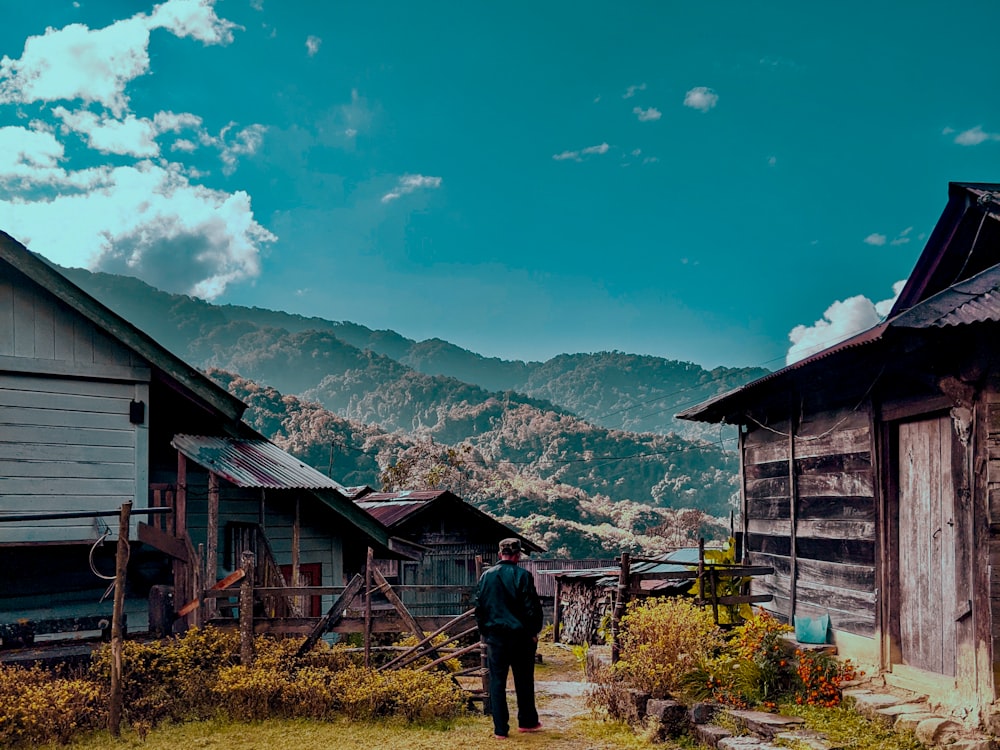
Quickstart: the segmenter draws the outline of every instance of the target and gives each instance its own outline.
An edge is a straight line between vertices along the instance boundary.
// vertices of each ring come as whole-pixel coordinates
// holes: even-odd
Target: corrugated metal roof
[[[989,321],[1000,321],[1000,263],[966,280],[956,284],[900,314],[890,321],[891,327],[914,328],[944,327]]]
[[[459,504],[467,512],[475,515],[492,525],[505,536],[515,536],[521,540],[523,548],[529,552],[542,552],[544,549],[511,528],[446,489],[435,490],[404,490],[393,492],[373,492],[354,497],[354,503],[372,516],[386,527],[393,528],[405,520],[432,505],[435,501],[444,500]]]
[[[333,489],[344,494],[344,489],[340,484],[285,452],[267,440],[244,440],[229,438],[183,435],[176,435],[171,443],[174,448],[193,461],[237,486],[247,488],[282,489]]]
[[[398,523],[419,510],[425,506],[428,500],[380,501],[369,502],[369,496],[365,496],[360,500],[355,500],[356,504],[385,526],[390,527]]]

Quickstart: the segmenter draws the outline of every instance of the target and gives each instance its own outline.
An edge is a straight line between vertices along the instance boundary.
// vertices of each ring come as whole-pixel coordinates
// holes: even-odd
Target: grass
[[[117,742],[104,731],[70,744],[71,750],[110,750],[132,748],[147,750],[176,750],[182,748],[221,750],[300,750],[304,747],[322,747],[326,750],[355,750],[366,747],[415,750],[483,750],[506,747],[565,750],[584,748],[592,750],[644,750],[651,746],[635,736],[627,726],[601,723],[591,720],[577,720],[566,731],[547,731],[535,734],[513,735],[503,744],[492,738],[491,723],[487,717],[477,716],[460,720],[448,726],[421,727],[390,721],[371,723],[360,723],[341,720],[329,722],[306,720],[271,721],[247,724],[224,721],[212,721],[164,726],[151,731],[143,741],[133,733],[125,732]],[[56,750],[67,746],[47,745],[44,750]]]
[[[870,720],[848,707],[827,708],[804,706],[789,704],[780,707],[781,713],[801,717],[805,720],[807,728],[824,734],[834,746],[846,750],[924,750],[925,746],[917,740],[911,732],[902,732],[892,729]]]

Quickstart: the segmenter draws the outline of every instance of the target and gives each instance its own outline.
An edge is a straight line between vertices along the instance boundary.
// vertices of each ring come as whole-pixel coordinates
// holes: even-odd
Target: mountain
[[[196,298],[162,292],[134,278],[70,269],[59,269],[73,281],[178,354],[199,367],[218,367],[266,382],[287,393],[308,393],[332,410],[353,418],[375,421],[391,429],[417,429],[464,387],[478,386],[480,395],[509,392],[560,408],[603,427],[641,432],[676,433],[685,437],[718,440],[718,428],[673,419],[674,412],[767,374],[764,368],[718,368],[707,370],[693,363],[619,352],[559,355],[545,362],[523,362],[484,357],[439,339],[416,342],[392,331],[371,329],[357,323],[339,322],[253,307],[213,305]],[[416,409],[398,414],[375,393],[375,386],[396,382],[406,378],[441,396],[439,403],[424,402],[423,415]],[[433,381],[423,381],[408,373],[438,377]],[[293,369],[282,358],[288,355],[295,364]]]
[[[710,518],[727,518],[737,492],[736,454],[723,449],[719,433],[672,420],[674,409],[730,389],[766,372],[758,369],[704,369],[694,364],[616,352],[560,355],[546,362],[521,362],[487,358],[437,339],[415,342],[392,331],[376,331],[361,325],[256,308],[211,304],[195,298],[165,293],[132,278],[61,268],[75,282],[189,362],[205,370],[250,405],[245,419],[280,445],[344,484],[402,488],[447,487],[565,555],[600,556],[619,548],[653,550],[667,538],[679,543],[687,534],[724,527]]]

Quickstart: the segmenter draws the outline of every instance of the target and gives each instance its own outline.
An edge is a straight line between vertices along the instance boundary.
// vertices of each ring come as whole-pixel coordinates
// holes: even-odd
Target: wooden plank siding
[[[876,535],[875,478],[872,461],[869,417],[864,411],[838,411],[808,416],[796,427],[793,446],[789,444],[789,421],[751,429],[745,434],[743,456],[746,547],[751,564],[771,565],[775,575],[753,580],[753,593],[773,594],[774,602],[762,605],[786,620],[794,614],[809,615],[830,614],[832,628],[872,637],[876,623],[876,584],[875,569]],[[789,471],[789,455],[794,454],[794,471]],[[794,496],[798,502],[793,512],[791,505]],[[796,546],[793,565],[792,538]]]
[[[129,422],[129,406],[132,400],[148,400],[148,383],[82,381],[65,378],[41,378],[0,371],[0,512],[115,510],[126,501],[145,508],[146,500],[147,427]],[[92,519],[68,520],[0,524],[0,543],[55,541],[92,541],[100,535],[101,524]]]
[[[987,551],[987,568],[992,651],[992,667],[994,684],[1000,684],[1000,394],[992,392],[985,395],[985,402],[986,500],[986,513],[988,522]]]

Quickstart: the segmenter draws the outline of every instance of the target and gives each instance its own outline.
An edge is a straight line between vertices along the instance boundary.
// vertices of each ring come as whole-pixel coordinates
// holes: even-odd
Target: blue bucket
[[[797,641],[801,643],[814,644],[826,644],[830,622],[829,615],[824,615],[815,618],[800,616],[795,616],[794,620],[795,636]]]

